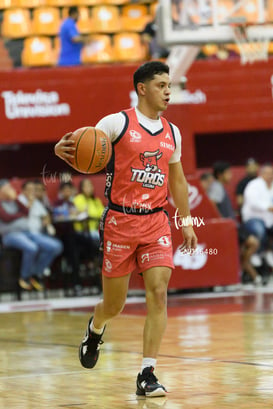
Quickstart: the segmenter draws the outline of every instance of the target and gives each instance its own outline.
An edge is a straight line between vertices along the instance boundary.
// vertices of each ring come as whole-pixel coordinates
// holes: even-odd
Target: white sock
[[[157,361],[157,360],[153,358],[146,357],[142,359],[141,374],[143,370],[148,367],[153,366],[151,367],[155,368]]]
[[[93,321],[93,319],[90,325],[90,331],[94,332],[96,334],[101,335],[103,332],[103,328],[99,329],[98,330],[95,326],[94,328]]]

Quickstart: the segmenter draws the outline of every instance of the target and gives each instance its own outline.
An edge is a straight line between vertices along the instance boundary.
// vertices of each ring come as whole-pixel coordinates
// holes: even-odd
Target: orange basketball
[[[112,151],[112,147],[111,142],[107,135],[102,131],[93,127],[83,127],[74,131],[71,137],[75,142],[75,148],[74,160],[71,164],[75,169],[82,173],[89,174],[99,173],[98,172],[105,168],[111,157]]]

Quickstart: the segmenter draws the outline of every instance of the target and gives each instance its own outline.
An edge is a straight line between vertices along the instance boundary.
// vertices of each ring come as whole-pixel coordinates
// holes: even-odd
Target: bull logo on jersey
[[[158,170],[158,166],[157,164],[158,160],[162,157],[162,153],[163,152],[159,153],[159,149],[153,152],[146,151],[146,152],[140,154],[140,158],[144,166],[146,171],[151,172],[155,172]]]
[[[144,153],[140,153],[140,159],[144,167],[144,169],[131,168],[132,174],[131,181],[134,182],[142,183],[142,186],[148,188],[153,189],[157,186],[163,186],[165,177],[165,174],[161,174],[161,169],[159,168],[158,163],[163,154],[158,148],[156,151],[145,151]]]

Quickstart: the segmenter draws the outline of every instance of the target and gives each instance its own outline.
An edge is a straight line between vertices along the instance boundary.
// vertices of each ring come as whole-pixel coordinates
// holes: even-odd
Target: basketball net
[[[246,24],[232,24],[231,26],[233,29],[235,40],[239,50],[241,58],[241,64],[244,65],[248,63],[252,64],[253,62],[260,61],[267,61],[268,59],[269,38],[265,36],[254,37],[250,37],[248,33]]]

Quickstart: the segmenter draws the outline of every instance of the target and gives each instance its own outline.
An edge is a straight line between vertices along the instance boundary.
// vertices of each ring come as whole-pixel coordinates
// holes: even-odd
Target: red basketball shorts
[[[173,253],[170,228],[168,218],[165,212],[161,211],[156,213],[143,215],[124,214],[110,209],[104,216],[102,223],[103,227],[101,235],[103,254],[103,259],[102,274],[108,277],[122,277],[132,272],[137,268],[139,272],[143,272],[151,267],[160,266],[174,267],[173,262]]]

